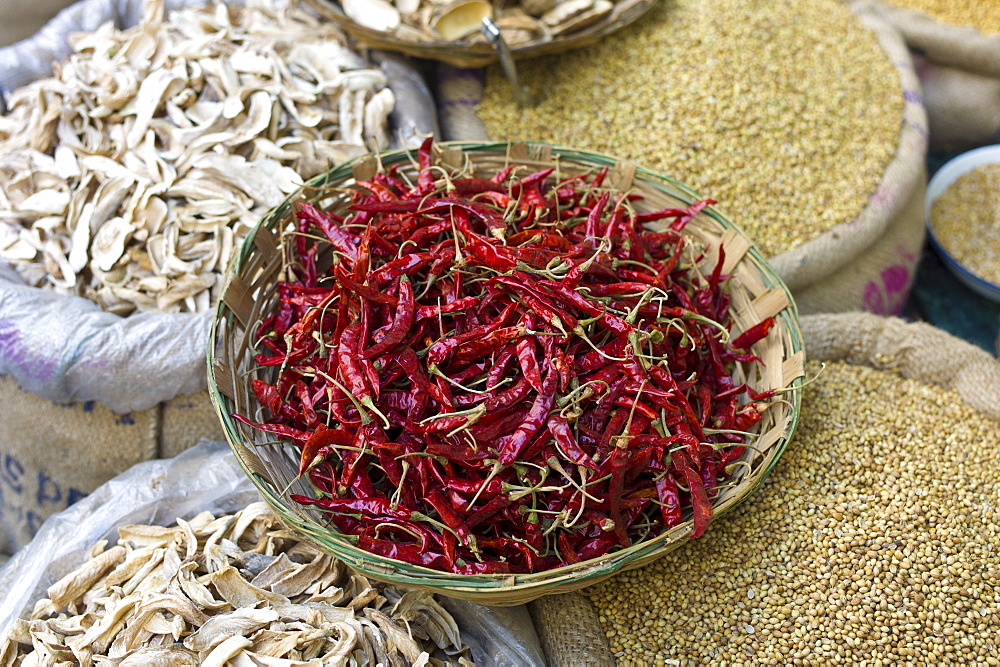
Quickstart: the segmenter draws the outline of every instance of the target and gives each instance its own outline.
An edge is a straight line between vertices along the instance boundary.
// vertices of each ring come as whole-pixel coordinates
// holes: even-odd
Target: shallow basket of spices
[[[575,590],[652,561],[704,532],[708,522],[735,507],[761,483],[786,446],[798,419],[805,356],[795,306],[785,286],[743,234],[685,186],[612,157],[537,143],[441,143],[426,142],[420,149],[364,156],[311,181],[257,224],[229,271],[214,322],[208,356],[210,393],[234,454],[264,498],[290,528],[369,577],[491,605],[512,605]]]
[[[298,0],[323,18],[335,23],[368,47],[387,50],[467,68],[486,66],[498,60],[497,49],[480,34],[483,18],[491,18],[514,58],[519,59],[552,54],[590,44],[632,23],[654,6],[656,0],[563,0],[549,3],[544,0],[524,0],[512,3],[499,3],[482,0],[457,0],[453,2],[437,2],[433,0],[414,0],[406,11],[401,11],[382,0]],[[375,12],[365,5],[379,5],[381,9]]]

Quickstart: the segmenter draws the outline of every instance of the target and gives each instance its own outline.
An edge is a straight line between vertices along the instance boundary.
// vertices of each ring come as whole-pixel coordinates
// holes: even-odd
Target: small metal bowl
[[[944,263],[960,282],[974,292],[994,302],[1000,303],[1000,286],[975,274],[948,252],[936,235],[932,223],[931,211],[934,203],[958,178],[979,167],[990,164],[1000,164],[1000,145],[993,145],[965,152],[944,164],[934,175],[929,182],[925,199],[925,218],[928,236],[933,247]]]

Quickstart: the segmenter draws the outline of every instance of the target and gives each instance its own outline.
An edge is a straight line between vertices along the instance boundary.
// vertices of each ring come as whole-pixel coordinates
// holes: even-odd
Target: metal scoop
[[[524,85],[519,82],[516,69],[515,61],[506,42],[502,36],[500,30],[490,18],[486,17],[482,22],[481,31],[490,43],[496,48],[500,63],[505,75],[513,90],[515,99],[519,107],[526,108],[535,106],[542,100],[537,97]]]

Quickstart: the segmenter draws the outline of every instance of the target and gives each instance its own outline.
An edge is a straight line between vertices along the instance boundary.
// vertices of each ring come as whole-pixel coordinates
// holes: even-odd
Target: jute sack
[[[838,361],[897,373],[903,377],[953,390],[970,406],[987,416],[1000,420],[1000,363],[984,350],[925,323],[908,323],[898,318],[882,317],[866,313],[805,315],[800,321],[809,360],[833,362]],[[555,667],[581,664],[614,665],[615,661],[593,605],[582,593],[545,597],[529,604],[549,664]]]
[[[975,28],[942,23],[921,12],[901,7],[889,0],[855,0],[854,4],[874,11],[898,29],[910,47],[925,55],[935,63],[1000,78],[1000,35],[985,35]]]
[[[885,234],[846,266],[832,275],[829,280],[815,282],[796,291],[795,298],[801,314],[829,312],[836,313],[862,311],[880,315],[897,315],[902,312],[911,289],[926,236],[924,209],[926,186],[925,178],[921,177],[917,182],[907,202],[891,222]]]
[[[988,352],[927,323],[910,323],[898,318],[885,318],[862,314],[816,315],[803,318],[801,324],[809,359],[823,361],[840,361],[895,372],[905,378],[938,385],[958,393],[968,405],[988,416],[1000,420],[1000,365]]]
[[[877,14],[896,28],[912,51],[922,57],[917,69],[923,89],[929,118],[931,149],[938,151],[959,150],[1000,139],[1000,35],[987,35],[972,27],[952,25],[940,22],[920,12],[895,5],[891,0],[855,0],[867,9]]]
[[[555,667],[579,665],[615,666],[615,660],[593,605],[590,600],[579,592],[544,597],[530,603],[529,608],[549,666]]]
[[[862,24],[875,33],[888,59],[898,71],[905,105],[894,157],[886,168],[877,189],[868,195],[867,204],[855,219],[840,223],[800,245],[767,258],[795,295],[801,313],[867,311],[881,314],[897,312],[907,297],[923,240],[922,218],[923,190],[926,184],[925,164],[928,137],[927,118],[911,56],[897,31],[868,6],[859,4],[850,7]],[[482,71],[441,67],[438,72],[438,116],[446,139],[490,140],[484,124],[476,115],[476,106],[482,100],[485,78]],[[878,291],[885,292],[880,299],[873,296]]]
[[[957,151],[1000,140],[1000,77],[994,77],[936,64],[926,58],[915,56],[916,69],[924,92],[924,100],[928,115],[930,131],[930,150],[937,152],[948,152]]]
[[[150,409],[117,413],[97,401],[59,403],[47,400],[21,389],[13,378],[0,375],[0,390],[4,398],[3,416],[0,420],[0,553],[11,554],[30,541],[44,519],[83,498],[103,483],[138,463],[150,459],[171,457],[195,444],[202,438],[222,437],[222,430],[211,406],[207,391],[173,398]]]

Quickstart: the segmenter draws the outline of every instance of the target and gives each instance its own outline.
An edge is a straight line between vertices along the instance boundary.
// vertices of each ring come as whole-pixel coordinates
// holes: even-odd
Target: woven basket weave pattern
[[[652,539],[590,561],[530,575],[458,575],[431,570],[363,552],[326,529],[322,513],[295,504],[288,494],[314,495],[306,480],[296,480],[299,453],[293,446],[276,444],[270,437],[229,417],[235,412],[260,421],[267,417],[249,389],[252,378],[272,381],[275,370],[258,368],[253,361],[253,336],[257,324],[277,305],[276,282],[285,279],[287,262],[283,233],[293,228],[292,209],[295,202],[307,199],[321,207],[344,208],[349,200],[343,189],[354,181],[368,179],[383,165],[397,164],[404,174],[414,163],[411,154],[403,151],[358,159],[311,181],[302,191],[271,212],[248,238],[237,261],[232,264],[214,324],[213,339],[218,343],[209,353],[209,380],[213,399],[235,454],[264,497],[290,527],[365,574],[381,580],[416,587],[485,604],[504,605],[520,604],[545,595],[577,590],[626,569],[643,566],[682,544],[692,529],[690,520]],[[747,383],[756,391],[787,388],[784,399],[768,410],[757,428],[760,435],[736,473],[736,483],[721,490],[713,503],[716,517],[734,507],[760,484],[781,453],[796,423],[804,358],[796,311],[787,291],[743,234],[710,208],[693,218],[683,232],[694,248],[704,248],[703,267],[715,267],[721,246],[725,247],[724,273],[730,274],[731,309],[734,335],[773,315],[777,320],[769,335],[752,348],[763,363],[737,366],[733,381]],[[605,157],[539,144],[439,144],[434,148],[437,163],[450,169],[461,168],[490,175],[513,161],[534,170],[554,166],[560,178],[610,165],[609,183],[615,190],[630,190],[642,195],[638,211],[690,205],[698,197],[679,184]]]
[[[498,57],[493,46],[487,43],[430,41],[424,42],[398,38],[386,32],[376,30],[360,25],[348,17],[338,3],[325,0],[298,0],[323,18],[336,23],[346,32],[370,48],[388,50],[419,58],[424,58],[466,68],[483,67],[497,61]],[[510,47],[512,57],[519,59],[553,54],[594,43],[605,36],[632,23],[653,7],[656,0],[619,0],[612,11],[604,18],[577,31],[547,40],[537,40]]]

